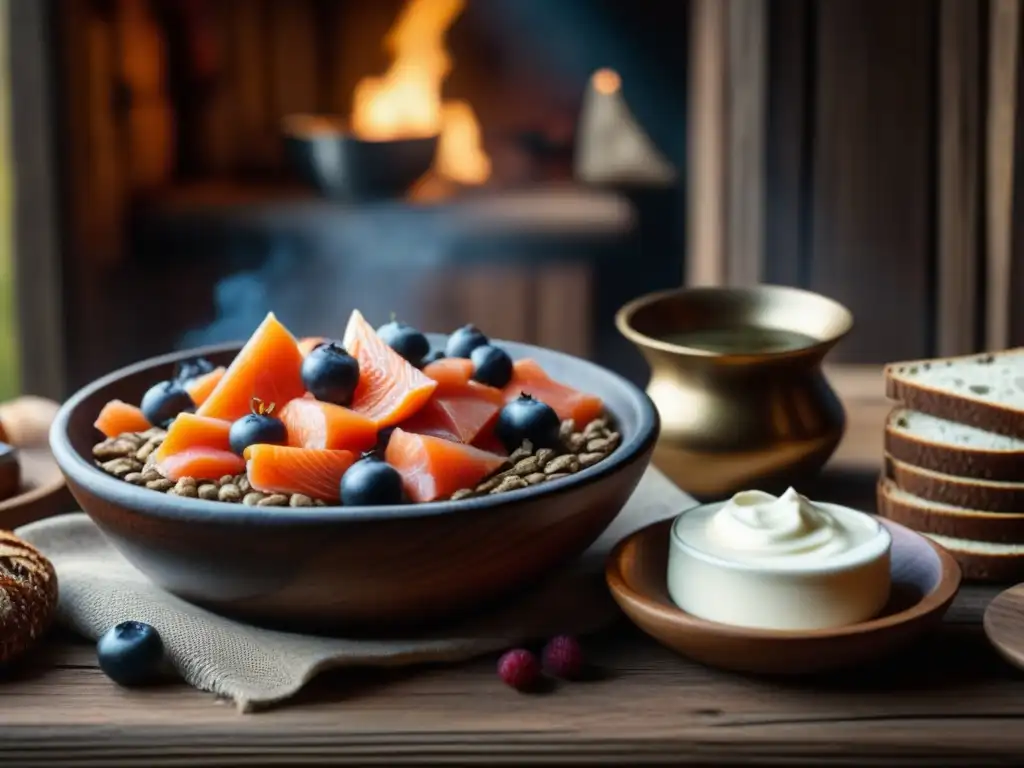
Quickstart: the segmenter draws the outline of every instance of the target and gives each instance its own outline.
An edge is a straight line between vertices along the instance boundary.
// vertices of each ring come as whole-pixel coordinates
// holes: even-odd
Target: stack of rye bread
[[[966,579],[991,581],[1020,581],[1024,576],[1024,348],[998,353],[892,364],[885,368],[886,394],[899,403],[889,415],[885,429],[885,466],[878,484],[878,512],[883,516],[926,535],[948,550],[960,564]]]

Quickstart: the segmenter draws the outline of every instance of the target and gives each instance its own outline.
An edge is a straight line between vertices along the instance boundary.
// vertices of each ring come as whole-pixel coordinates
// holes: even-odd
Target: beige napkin
[[[224,618],[174,597],[152,584],[111,546],[88,517],[80,512],[48,519],[22,527],[16,533],[38,548],[53,561],[60,583],[59,623],[94,640],[110,627],[125,620],[141,620],[159,629],[173,667],[194,687],[232,699],[242,712],[278,703],[295,694],[321,670],[341,666],[388,666],[457,661],[507,648],[519,642],[564,633],[581,635],[601,628],[615,618],[617,610],[603,583],[603,562],[616,541],[651,522],[672,516],[693,502],[656,469],[650,468],[623,511],[595,544],[581,558],[530,593],[497,610],[415,639],[358,639],[326,638],[263,629]]]

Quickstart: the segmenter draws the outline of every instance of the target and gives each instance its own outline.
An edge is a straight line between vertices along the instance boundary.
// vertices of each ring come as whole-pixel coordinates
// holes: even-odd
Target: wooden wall
[[[694,35],[730,62],[743,41],[735,31],[759,23],[759,65],[718,67],[715,76],[697,82],[693,101],[701,100],[700,87],[730,96],[702,98],[711,112],[693,116],[698,135],[691,145],[691,230],[705,237],[689,241],[691,282],[776,282],[819,291],[847,304],[856,315],[857,329],[834,353],[837,361],[871,363],[1024,344],[1024,305],[1014,298],[1024,286],[1024,252],[1011,231],[1021,187],[1014,149],[1021,133],[1016,107],[1019,69],[1020,0],[743,0],[696,0]],[[760,147],[728,138],[745,132],[753,113],[765,137]],[[763,201],[762,218],[739,215],[752,188]],[[707,169],[707,153],[721,157],[717,179]],[[716,68],[697,57],[693,71]]]

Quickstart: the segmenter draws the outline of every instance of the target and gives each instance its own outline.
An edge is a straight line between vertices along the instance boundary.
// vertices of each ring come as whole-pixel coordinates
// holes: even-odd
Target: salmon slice
[[[431,363],[424,367],[422,371],[424,375],[436,381],[441,385],[463,385],[469,382],[474,371],[473,363],[469,359],[459,358],[446,358]]]
[[[503,389],[506,402],[517,399],[521,394],[525,393],[550,406],[562,420],[573,419],[577,426],[581,428],[592,420],[601,416],[604,410],[603,401],[597,396],[579,391],[569,386],[551,379],[536,361],[528,359],[514,361],[512,381]]]
[[[154,467],[167,479],[176,481],[184,477],[190,477],[199,480],[216,480],[226,475],[236,475],[245,471],[245,459],[227,450],[199,446],[184,449],[155,462]]]
[[[232,362],[219,382],[197,411],[198,415],[232,421],[250,413],[253,398],[259,398],[263,402],[281,408],[292,399],[303,396],[305,390],[301,378],[302,357],[295,338],[270,312]]]
[[[151,425],[143,414],[140,408],[117,399],[108,402],[101,410],[94,424],[97,429],[109,439],[128,432],[141,432],[149,429]]]
[[[358,360],[360,367],[360,380],[353,399],[352,409],[369,417],[380,428],[399,424],[420,410],[431,397],[438,384],[409,363],[383,342],[359,311],[354,310],[344,334],[343,347]]]
[[[325,337],[304,337],[298,341],[298,347],[303,357],[307,356],[315,347],[330,340]]]
[[[287,428],[289,446],[311,449],[349,450],[359,453],[369,450],[375,446],[377,438],[377,428],[374,422],[364,415],[338,405],[300,397],[288,403],[278,415]]]
[[[340,497],[340,480],[356,459],[356,454],[346,450],[323,450],[260,444],[251,446],[246,450],[248,481],[253,488],[265,493],[300,494],[325,501],[338,501]]]
[[[421,503],[446,498],[457,490],[473,487],[504,464],[505,458],[467,445],[434,436],[416,434],[397,428],[392,434],[385,452],[385,460],[401,474],[406,493],[412,501]]]
[[[204,403],[222,379],[227,370],[225,367],[221,366],[207,373],[194,378],[185,385],[186,390],[197,407]]]
[[[231,422],[189,413],[181,413],[173,421],[163,442],[155,453],[155,460],[159,462],[172,455],[194,448],[207,448],[230,452],[229,437]]]
[[[464,443],[472,443],[482,431],[495,420],[504,404],[503,394],[500,390],[470,381],[462,384],[440,384],[432,399],[418,412],[402,424],[402,428],[410,432],[435,436]]]

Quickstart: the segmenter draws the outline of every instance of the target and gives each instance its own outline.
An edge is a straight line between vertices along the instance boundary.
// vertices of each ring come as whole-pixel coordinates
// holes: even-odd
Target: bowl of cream
[[[791,488],[779,497],[759,491],[740,491],[728,501],[698,506],[679,515],[672,524],[667,569],[667,590],[677,607],[693,616],[718,623],[761,629],[799,631],[830,629],[874,619],[886,606],[891,590],[890,559],[892,543],[890,532],[871,515],[843,506],[809,500]]]

